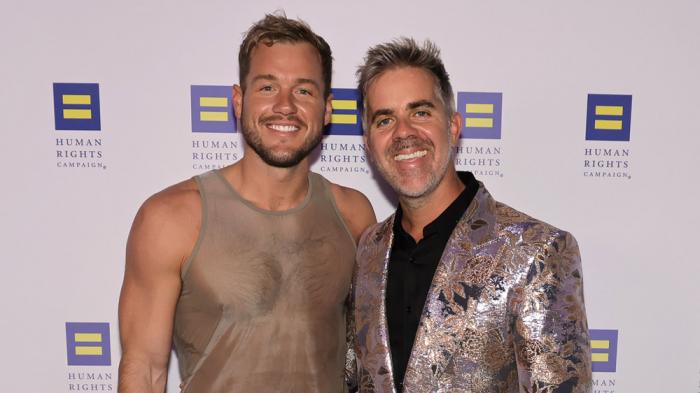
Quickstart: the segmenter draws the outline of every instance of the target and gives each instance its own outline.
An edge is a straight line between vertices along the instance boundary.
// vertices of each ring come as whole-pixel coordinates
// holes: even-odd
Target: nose
[[[276,96],[276,100],[273,107],[273,112],[283,115],[288,115],[296,113],[297,109],[294,100],[293,94],[291,90],[284,89],[280,91],[280,93]]]
[[[404,139],[410,136],[415,136],[417,133],[417,131],[413,124],[407,119],[401,118],[397,118],[396,122],[397,122],[396,126],[395,126],[393,135],[394,139]]]

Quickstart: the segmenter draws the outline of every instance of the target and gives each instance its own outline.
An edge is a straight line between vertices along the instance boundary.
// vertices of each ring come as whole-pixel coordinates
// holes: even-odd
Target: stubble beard
[[[448,153],[443,161],[438,163],[436,170],[429,172],[424,186],[417,189],[410,189],[402,185],[402,178],[413,176],[409,173],[403,175],[389,168],[386,168],[381,165],[377,165],[377,167],[384,178],[394,190],[400,198],[409,201],[420,204],[420,201],[431,194],[437,187],[445,176],[453,156],[453,142],[448,138]],[[388,160],[394,160],[395,152],[404,146],[402,141],[398,141],[389,148],[385,157]],[[424,147],[433,152],[435,151],[434,146],[430,141],[421,141],[419,145],[413,142],[413,146],[417,145]]]
[[[288,168],[296,166],[314,150],[322,140],[323,134],[320,130],[310,134],[299,149],[293,151],[275,152],[265,147],[259,132],[257,131],[253,120],[246,119],[244,110],[241,115],[241,132],[245,141],[262,160],[267,164],[274,167],[283,168]],[[264,127],[264,122],[272,119],[269,117],[261,120],[258,124],[260,127]],[[293,119],[304,126],[307,126],[294,116],[289,120]]]

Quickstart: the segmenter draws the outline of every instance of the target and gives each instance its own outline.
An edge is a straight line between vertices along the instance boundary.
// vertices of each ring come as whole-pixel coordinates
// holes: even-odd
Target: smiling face
[[[248,146],[267,164],[276,167],[291,167],[300,163],[317,146],[321,139],[323,126],[330,121],[331,97],[323,98],[324,87],[320,56],[317,50],[308,43],[278,43],[269,46],[261,42],[252,52],[249,71],[246,77],[245,92],[238,86],[234,86],[234,104],[236,115],[241,121],[241,130]]]
[[[406,198],[422,198],[428,196],[439,187],[449,170],[455,171],[452,161],[452,149],[458,138],[461,122],[458,114],[449,118],[444,104],[440,98],[434,77],[426,70],[414,67],[399,67],[387,70],[378,76],[369,86],[365,97],[367,126],[364,136],[373,160],[385,179],[400,196]]]

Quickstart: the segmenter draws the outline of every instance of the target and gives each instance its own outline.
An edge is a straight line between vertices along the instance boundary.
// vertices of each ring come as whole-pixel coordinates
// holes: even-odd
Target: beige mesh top
[[[309,174],[309,191],[301,206],[281,212],[261,210],[242,198],[217,170],[195,177],[201,194],[203,208],[201,231],[192,255],[183,268],[181,293],[177,305],[174,324],[174,341],[185,393],[264,392],[328,393],[345,391],[344,372],[346,346],[345,337],[345,301],[349,291],[356,244],[338,212],[326,179],[314,173]]]

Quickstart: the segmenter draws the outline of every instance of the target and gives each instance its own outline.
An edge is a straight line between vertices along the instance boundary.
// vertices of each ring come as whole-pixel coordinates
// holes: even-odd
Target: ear
[[[233,86],[233,108],[236,119],[241,119],[242,108],[243,94],[243,89],[237,84]]]
[[[331,92],[326,99],[325,103],[324,122],[324,126],[326,126],[331,122],[332,110],[332,105],[333,95]]]
[[[463,123],[462,122],[462,117],[460,113],[454,112],[451,117],[449,127],[450,137],[452,140],[454,146],[456,146],[461,132]]]

